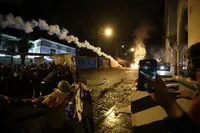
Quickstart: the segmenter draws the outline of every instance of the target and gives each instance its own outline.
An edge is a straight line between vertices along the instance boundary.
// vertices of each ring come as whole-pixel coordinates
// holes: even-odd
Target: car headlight
[[[160,66],[160,69],[163,70],[166,68],[164,66]]]

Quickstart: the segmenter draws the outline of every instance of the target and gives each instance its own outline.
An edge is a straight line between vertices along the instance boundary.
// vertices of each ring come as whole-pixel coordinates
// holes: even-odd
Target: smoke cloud
[[[164,59],[164,55],[165,53],[164,49],[158,48],[152,48],[150,51],[150,52],[154,59],[164,60],[162,59]]]
[[[105,54],[107,53],[102,52],[100,47],[95,47],[91,45],[88,41],[83,42],[79,42],[79,39],[76,37],[72,35],[68,35],[68,30],[64,28],[61,28],[57,25],[51,25],[47,24],[45,20],[43,20],[39,19],[38,21],[34,20],[30,21],[24,21],[20,16],[16,16],[16,17],[11,14],[4,16],[0,14],[0,27],[3,28],[10,27],[8,28],[13,28],[25,31],[26,33],[30,33],[34,31],[34,28],[38,27],[41,30],[43,30],[47,31],[49,35],[56,35],[59,39],[67,41],[68,43],[72,43],[73,42],[80,48],[86,48],[91,50],[96,53],[100,56],[103,56],[108,59],[116,65],[122,67],[114,58],[109,55]]]
[[[174,51],[171,47],[168,39],[166,39],[166,43],[165,48],[166,52],[165,50],[165,61],[171,64],[172,63],[174,62],[172,62],[173,54]]]
[[[144,23],[142,24],[135,30],[134,35],[135,33],[135,38],[134,42],[135,46],[135,50],[134,54],[136,66],[138,64],[140,60],[144,59],[144,58],[146,55],[146,50],[145,46],[144,41],[150,37],[150,32],[154,29],[152,25],[149,23]]]

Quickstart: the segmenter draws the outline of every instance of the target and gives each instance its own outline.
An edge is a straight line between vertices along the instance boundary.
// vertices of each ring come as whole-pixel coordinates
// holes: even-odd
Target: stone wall
[[[168,0],[167,7],[168,5],[167,14],[167,24],[168,22],[167,27],[168,25],[167,29],[168,27],[167,31],[167,35],[168,37],[172,37],[177,35],[177,14],[174,12],[177,12],[177,1],[175,0]]]
[[[182,19],[182,14],[184,9],[187,8],[188,8],[188,47],[195,43],[200,41],[200,25],[200,16],[200,0],[178,0],[178,4],[177,17],[177,43],[180,44],[180,35],[181,37],[180,29],[181,31],[180,27]]]
[[[176,45],[177,29],[177,1],[175,0],[167,0],[167,15],[166,13],[167,21],[167,37],[165,47],[165,58],[166,62],[170,63],[173,67],[174,66],[176,61],[174,57],[176,56],[174,55],[176,50],[173,48],[175,48],[174,45]]]
[[[188,3],[188,40],[189,38],[188,42],[188,46],[190,46],[195,43],[200,41],[200,0],[189,0]]]
[[[182,16],[184,9],[188,7],[188,0],[178,0],[177,15],[177,44],[180,44],[180,38],[179,40],[180,36],[180,29],[181,31],[180,27],[181,27]]]

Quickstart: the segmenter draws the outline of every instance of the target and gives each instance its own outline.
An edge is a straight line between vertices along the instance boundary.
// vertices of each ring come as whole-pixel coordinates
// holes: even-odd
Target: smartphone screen
[[[139,67],[139,74],[138,85],[138,89],[141,91],[153,92],[154,90],[154,88],[152,87],[148,87],[147,84],[147,80],[145,79],[149,78],[154,81],[156,80],[157,66],[157,61],[153,59],[146,59],[144,60],[140,60]]]

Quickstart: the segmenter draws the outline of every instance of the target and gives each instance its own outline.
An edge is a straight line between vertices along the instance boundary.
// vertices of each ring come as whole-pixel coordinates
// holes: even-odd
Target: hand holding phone
[[[139,65],[139,73],[138,86],[138,90],[142,91],[153,92],[154,90],[154,88],[153,87],[149,87],[147,83],[147,79],[149,79],[153,81],[157,80],[156,79],[157,69],[157,61],[153,59],[146,59],[144,60],[140,60]]]

